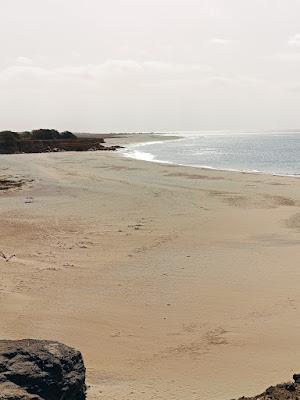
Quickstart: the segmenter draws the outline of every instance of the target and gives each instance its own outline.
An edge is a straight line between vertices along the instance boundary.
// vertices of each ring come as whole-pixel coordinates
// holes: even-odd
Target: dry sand
[[[0,156],[0,175],[35,180],[21,189],[0,192],[0,248],[7,256],[16,255],[8,262],[0,258],[0,337],[14,339],[31,337],[58,340],[81,350],[85,358],[90,387],[88,399],[123,400],[175,399],[180,400],[226,400],[244,394],[257,394],[270,384],[289,379],[292,373],[300,370],[300,209],[300,179],[197,169],[125,159],[116,153],[96,152]],[[146,140],[144,136],[124,138],[120,141]]]

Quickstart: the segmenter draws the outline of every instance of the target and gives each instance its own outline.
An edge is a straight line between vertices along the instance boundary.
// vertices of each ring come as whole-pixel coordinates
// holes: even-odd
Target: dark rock
[[[274,386],[269,387],[265,392],[259,395],[252,397],[242,397],[238,400],[300,400],[300,374],[296,374],[292,376],[296,383],[285,383]]]
[[[293,383],[289,384],[286,384],[286,390],[291,391],[289,392],[294,392],[296,390],[297,386]]]
[[[114,145],[111,146],[106,149],[113,151],[124,148],[124,146]]]
[[[0,400],[84,400],[86,391],[85,380],[85,369],[82,357],[80,352],[57,342],[50,341],[30,340],[22,340],[18,341],[0,341]]]
[[[294,374],[293,377],[294,382],[295,380],[295,383],[300,383],[300,374]]]

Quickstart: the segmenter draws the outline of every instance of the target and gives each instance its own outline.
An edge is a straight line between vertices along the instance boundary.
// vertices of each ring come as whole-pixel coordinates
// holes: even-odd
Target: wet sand
[[[93,152],[0,156],[0,176],[34,181],[14,190],[0,191],[0,250],[8,257],[15,255],[8,261],[0,257],[0,335],[2,339],[37,338],[58,340],[81,350],[85,358],[90,388],[88,399],[123,400],[173,399],[178,400],[226,400],[243,395],[259,393],[271,384],[289,379],[293,372],[300,372],[300,317],[300,182],[297,178],[215,171],[138,161],[109,152]],[[112,144],[149,140],[146,136],[139,135],[107,141]]]

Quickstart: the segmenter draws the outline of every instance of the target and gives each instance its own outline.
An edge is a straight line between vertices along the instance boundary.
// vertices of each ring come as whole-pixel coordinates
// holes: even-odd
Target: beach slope
[[[215,171],[138,161],[107,152],[10,155],[1,156],[0,178],[17,179],[23,184],[0,191],[0,251],[4,253],[0,258],[0,335],[2,339],[33,338],[55,340],[79,349],[85,358],[89,388],[88,399],[124,400],[183,399],[223,400],[261,392],[270,384],[287,379],[300,369],[299,325],[300,301],[300,210],[300,184],[297,178]],[[141,136],[119,139],[117,144],[123,145],[130,141],[140,140]]]

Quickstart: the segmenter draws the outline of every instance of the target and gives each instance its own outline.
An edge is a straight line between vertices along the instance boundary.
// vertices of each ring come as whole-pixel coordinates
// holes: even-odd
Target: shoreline
[[[300,351],[298,347],[299,328],[296,322],[300,309],[298,260],[300,256],[300,187],[298,178],[235,172],[228,172],[147,162],[126,158],[117,153],[101,152],[76,153],[70,152],[2,156],[0,175],[34,180],[20,190],[0,191],[1,222],[0,229],[1,251],[8,256],[16,254],[8,263],[0,259],[0,316],[1,320],[0,335],[3,339],[35,338],[57,340],[80,350],[85,358],[89,388],[88,400],[97,400],[104,397],[109,400],[123,399],[144,400],[158,399],[191,400],[227,400],[261,392],[270,384],[289,379],[299,368]],[[120,145],[137,141],[139,135],[121,138],[110,138],[109,142],[117,141]],[[140,140],[154,139],[150,135]]]
[[[125,151],[128,150],[153,144],[157,144],[162,142],[166,142],[176,140],[184,140],[187,138],[182,136],[159,134],[153,134],[162,137],[166,139],[158,140],[151,141],[131,143],[126,147],[117,152],[123,154],[125,157],[137,160],[156,163],[167,164],[172,165],[176,165],[181,167],[196,168],[204,170],[213,170],[222,172],[233,172],[249,174],[254,174],[284,177],[290,177],[299,178],[300,174],[283,174],[268,172],[270,173],[257,170],[250,170],[226,169],[222,169],[204,165],[192,165],[179,163],[163,160],[156,159],[154,154],[150,153],[146,153],[140,152],[145,155],[139,157],[129,154],[125,154]]]

